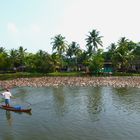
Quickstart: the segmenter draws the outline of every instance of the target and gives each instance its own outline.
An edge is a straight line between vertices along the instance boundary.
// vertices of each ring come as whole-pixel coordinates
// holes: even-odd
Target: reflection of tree
[[[53,88],[53,93],[54,101],[55,105],[54,103],[55,106],[54,107],[56,111],[57,114],[58,112],[58,115],[63,116],[65,111],[65,97],[63,89],[63,87],[58,87],[60,88]]]
[[[102,99],[101,88],[99,87],[95,88],[89,88],[87,96],[88,96],[88,102],[87,109],[89,114],[92,119],[97,120],[98,120],[98,114],[101,112],[102,108],[102,104],[101,97]]]
[[[11,113],[10,111],[6,111],[6,116],[9,126],[12,126],[12,120],[13,122],[12,118]]]
[[[140,102],[139,102],[140,100],[139,89],[133,88],[114,88],[114,92],[113,93],[115,94],[112,94],[113,104],[117,109],[125,111],[127,110],[130,114],[130,111],[132,114],[132,111],[139,111],[140,109]]]

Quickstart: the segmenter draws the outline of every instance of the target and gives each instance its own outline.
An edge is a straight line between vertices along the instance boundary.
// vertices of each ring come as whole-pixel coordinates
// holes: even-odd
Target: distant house
[[[134,72],[139,73],[140,71],[140,60],[138,61],[133,62],[129,68],[126,70],[129,72]],[[105,61],[104,64],[104,68],[103,72],[106,73],[113,73],[114,69],[113,68],[112,62],[110,61]],[[121,69],[116,70],[118,71]]]
[[[21,71],[19,72],[24,71],[25,71],[26,67],[27,66],[21,65],[23,66],[14,67],[13,70],[16,71]]]
[[[129,71],[137,72],[140,73],[140,60],[136,61],[131,65],[131,67],[129,69]]]
[[[108,74],[112,74],[113,72],[112,62],[110,61],[105,61],[104,64],[103,73]]]

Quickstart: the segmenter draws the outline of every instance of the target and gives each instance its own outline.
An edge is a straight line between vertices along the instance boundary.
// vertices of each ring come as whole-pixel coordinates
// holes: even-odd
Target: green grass
[[[14,73],[10,73],[0,74],[0,80],[10,80],[18,78],[26,78],[35,77],[50,76],[80,76],[85,75],[83,73],[79,72],[58,72],[43,74],[45,73],[35,73],[21,72],[18,72]]]
[[[10,73],[0,74],[0,80],[10,80],[18,78],[25,78],[36,77],[51,76],[53,77],[58,76],[63,76],[61,77],[66,76],[70,76],[68,77],[72,76],[76,76],[74,77],[79,76],[84,76],[88,75],[82,72],[56,72],[44,74],[42,73],[34,73],[22,72],[18,72],[16,73]],[[116,72],[118,73],[113,73],[112,76],[140,76],[140,74],[130,73],[122,73]],[[109,76],[107,75],[101,75],[94,74],[90,76],[98,76],[96,77],[101,76]]]
[[[116,72],[115,74],[114,72],[112,76],[140,76],[140,73],[126,73]]]
[[[15,73],[10,73],[0,74],[0,80],[9,80],[19,78],[23,78],[34,77],[38,77],[45,76],[45,74],[39,73],[34,73],[22,72],[19,72]]]
[[[51,73],[47,73],[47,76],[81,76],[85,75],[81,72],[55,72]]]

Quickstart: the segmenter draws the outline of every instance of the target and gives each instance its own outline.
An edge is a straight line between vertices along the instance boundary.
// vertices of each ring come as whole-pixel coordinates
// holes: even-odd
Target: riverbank
[[[47,87],[54,86],[52,87],[63,86],[104,86],[121,87],[136,87],[140,88],[140,77],[40,77],[38,78],[19,78],[12,80],[6,80],[0,81],[0,86],[4,88],[22,87],[24,86],[35,87]]]

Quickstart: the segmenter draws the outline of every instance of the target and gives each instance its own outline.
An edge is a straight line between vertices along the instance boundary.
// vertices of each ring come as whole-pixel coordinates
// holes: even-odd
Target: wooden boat
[[[28,109],[24,108],[20,108],[9,106],[10,107],[3,105],[1,105],[0,108],[3,109],[10,111],[21,112],[28,112],[26,113],[31,112],[31,108],[26,108]]]

